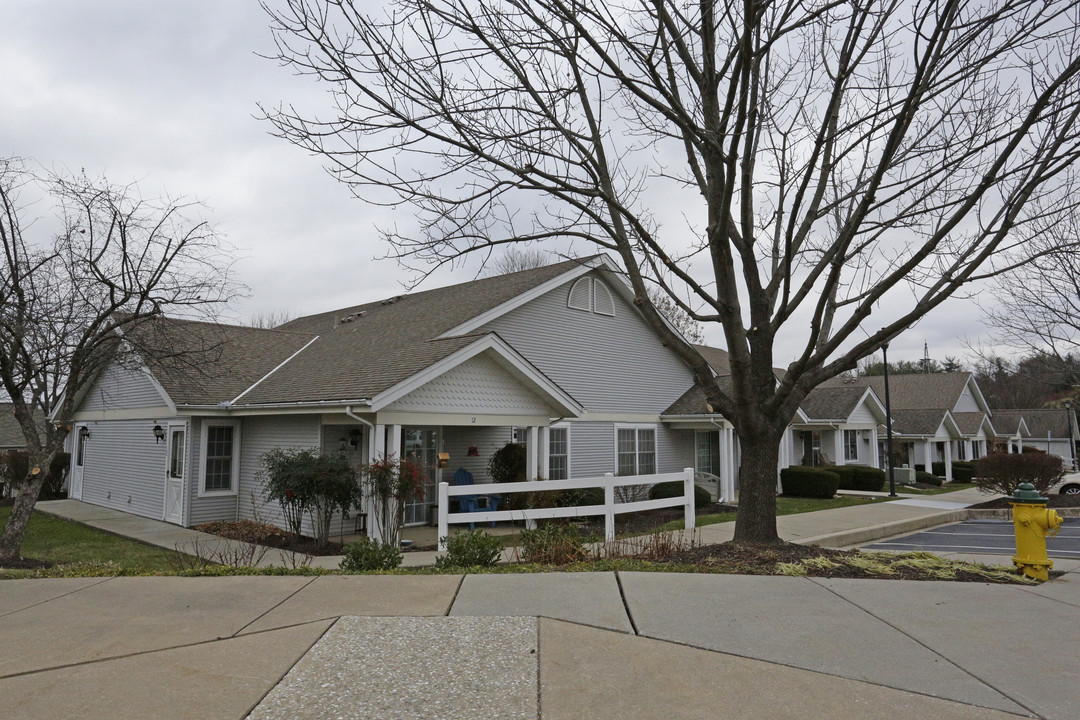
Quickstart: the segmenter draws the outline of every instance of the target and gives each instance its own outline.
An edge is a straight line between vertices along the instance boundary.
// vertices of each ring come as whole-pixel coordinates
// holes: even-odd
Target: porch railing
[[[684,507],[685,527],[692,530],[695,526],[694,497],[694,471],[689,467],[680,472],[655,475],[621,476],[607,475],[600,477],[558,480],[452,486],[445,482],[440,483],[438,489],[438,550],[445,550],[449,524],[519,520],[524,519],[529,526],[539,519],[592,516],[603,515],[605,520],[605,540],[612,541],[615,537],[614,515],[619,514],[680,506]],[[508,495],[528,492],[578,490],[589,488],[602,488],[604,492],[604,504],[573,507],[560,507],[449,513],[449,498],[464,495],[501,495],[504,503]],[[651,500],[615,503],[615,488],[633,485],[651,485],[671,481],[683,482],[683,496]]]

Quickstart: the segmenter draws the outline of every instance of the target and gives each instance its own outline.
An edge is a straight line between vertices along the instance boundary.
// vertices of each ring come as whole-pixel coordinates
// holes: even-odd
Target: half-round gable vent
[[[609,289],[599,280],[594,280],[593,293],[593,311],[597,314],[609,316],[614,316],[614,303]]]
[[[582,310],[587,312],[591,310],[591,278],[585,277],[576,281],[570,290],[567,304],[569,308],[574,309]]]

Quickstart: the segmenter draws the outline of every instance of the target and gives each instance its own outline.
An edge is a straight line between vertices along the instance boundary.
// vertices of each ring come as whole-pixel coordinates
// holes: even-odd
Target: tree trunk
[[[776,428],[765,426],[754,432],[747,432],[739,438],[742,452],[739,476],[740,481],[738,507],[734,538],[734,542],[761,544],[776,544],[780,542],[776,524],[776,491],[779,450],[785,428]]]
[[[24,534],[41,489],[48,477],[52,460],[56,453],[44,454],[31,451],[29,459],[30,471],[26,478],[15,486],[18,492],[9,517],[0,538],[0,566],[13,563],[19,560]],[[35,468],[41,468],[37,474],[32,473]]]

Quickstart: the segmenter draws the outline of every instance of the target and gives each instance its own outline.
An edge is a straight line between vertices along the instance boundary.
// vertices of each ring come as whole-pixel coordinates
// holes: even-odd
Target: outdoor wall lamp
[[[90,438],[91,434],[88,427],[84,426],[80,428],[79,435],[81,439],[85,440]]]
[[[478,446],[470,446],[467,451],[467,457],[479,457]]]
[[[358,429],[354,429],[350,431],[348,438],[348,443],[351,447],[355,449],[360,443],[361,437],[361,433]]]
[[[165,439],[165,431],[159,424],[155,424],[153,429],[153,433],[155,438],[155,445],[161,441]]]

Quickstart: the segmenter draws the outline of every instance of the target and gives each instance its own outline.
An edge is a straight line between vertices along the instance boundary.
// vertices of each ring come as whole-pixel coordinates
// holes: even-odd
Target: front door
[[[167,466],[165,488],[165,498],[164,521],[183,525],[183,502],[185,487],[185,466],[186,426],[171,426],[168,433]]]
[[[429,508],[437,503],[438,466],[436,429],[429,427],[404,427],[402,434],[401,458],[414,464],[420,472],[422,480],[422,493],[419,498],[407,503],[405,507],[404,521],[405,525],[427,524]]]
[[[82,500],[82,495],[83,468],[85,459],[86,441],[89,435],[89,431],[85,425],[76,425],[74,429],[75,441],[75,455],[68,480],[69,486],[68,496],[73,499]]]

